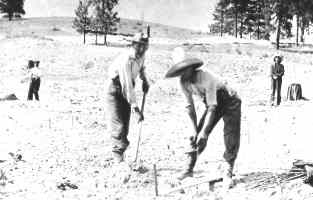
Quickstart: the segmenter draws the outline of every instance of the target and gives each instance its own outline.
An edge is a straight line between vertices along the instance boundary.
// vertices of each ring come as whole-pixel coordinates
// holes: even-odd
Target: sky
[[[140,19],[144,18],[144,20],[163,24],[199,30],[207,30],[208,25],[212,20],[212,12],[217,1],[218,0],[119,0],[119,4],[117,8],[120,18]],[[63,16],[74,16],[74,9],[77,7],[79,0],[25,0],[25,5],[26,17],[40,17]]]

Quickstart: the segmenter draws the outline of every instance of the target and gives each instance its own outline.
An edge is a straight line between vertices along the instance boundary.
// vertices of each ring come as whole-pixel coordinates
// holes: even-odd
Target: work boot
[[[114,162],[116,163],[120,163],[124,161],[124,157],[123,153],[114,151],[112,153]]]
[[[193,152],[187,153],[186,168],[187,169],[184,169],[182,174],[178,177],[178,180],[182,180],[188,177],[193,177],[193,169],[196,163],[197,157],[197,152],[195,151]]]
[[[233,172],[234,162],[225,162],[223,166],[223,187],[226,191],[227,190],[233,187],[234,186],[234,182],[232,178],[233,174]]]

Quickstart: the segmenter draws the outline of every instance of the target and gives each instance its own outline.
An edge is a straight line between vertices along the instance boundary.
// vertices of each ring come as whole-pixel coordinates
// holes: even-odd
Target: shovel
[[[135,158],[134,163],[137,163],[138,156],[140,143],[141,139],[141,135],[142,127],[143,122],[141,120],[140,124],[139,133],[138,131],[138,136],[137,145]],[[144,108],[146,96],[146,93],[143,94],[143,95],[141,107],[141,113],[145,112],[144,111]]]

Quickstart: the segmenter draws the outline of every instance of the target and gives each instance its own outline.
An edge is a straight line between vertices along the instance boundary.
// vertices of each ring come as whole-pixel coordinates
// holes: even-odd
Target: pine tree
[[[304,42],[304,29],[308,27],[313,18],[313,2],[310,0],[295,0],[291,2],[292,9],[292,13],[296,16],[297,25],[296,30],[296,41],[297,47],[299,44],[299,30],[301,27],[300,41],[303,42]]]
[[[0,0],[0,13],[6,13],[10,22],[12,20],[14,16],[20,16],[25,14],[24,5],[24,0]]]
[[[77,32],[85,34],[84,35],[84,44],[86,40],[86,38],[85,40],[86,30],[90,25],[91,23],[91,18],[88,13],[88,10],[90,6],[90,1],[88,0],[80,0],[77,9],[76,8],[75,13],[76,17],[74,19],[73,24],[73,28],[76,29]]]
[[[215,22],[210,27],[210,31],[213,33],[220,33],[220,37],[221,36],[226,32],[224,28],[226,26],[224,25],[226,16],[225,13],[227,5],[228,7],[229,2],[226,0],[220,0],[217,4],[215,8],[215,10],[213,14],[213,19]]]
[[[291,36],[291,29],[292,25],[290,21],[291,19],[292,21],[292,16],[291,11],[292,7],[291,6],[291,1],[293,0],[274,0],[272,1],[273,5],[273,10],[276,16],[277,27],[276,38],[276,48],[279,49],[280,47],[280,38],[282,31],[284,31],[288,38],[289,37]]]
[[[118,13],[114,11],[114,7],[118,4],[118,0],[92,0],[92,4],[94,5],[95,9],[94,23],[92,24],[96,27],[99,27],[104,35],[104,44],[107,45],[107,36],[109,33],[116,32],[117,28],[117,24],[118,24],[120,20],[117,16]]]
[[[271,14],[272,14],[270,11],[269,6],[265,0],[249,0],[248,5],[246,11],[246,19],[245,23],[246,27],[246,33],[251,35],[259,40],[260,39],[269,39],[270,32],[273,28],[270,23]]]

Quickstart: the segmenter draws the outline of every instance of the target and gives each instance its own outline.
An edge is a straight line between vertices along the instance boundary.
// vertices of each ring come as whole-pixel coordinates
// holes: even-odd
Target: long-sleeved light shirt
[[[42,75],[42,74],[41,70],[37,67],[34,67],[30,69],[29,72],[31,78],[36,78],[36,79],[41,77]]]
[[[184,95],[186,96],[187,106],[192,105],[193,105],[194,101],[193,100],[192,95],[195,95],[199,97],[204,100],[204,103],[209,107],[216,106],[217,104],[217,90],[223,87],[225,87],[230,94],[230,95],[234,95],[236,93],[233,89],[228,86],[226,81],[225,81],[220,77],[216,75],[212,72],[207,70],[196,70],[191,79],[193,80],[184,81],[182,78],[180,82]]]
[[[117,77],[118,76],[121,84],[122,90],[123,95],[131,105],[132,107],[136,107],[137,106],[135,90],[135,82],[138,75],[140,74],[140,78],[143,80],[146,79],[144,64],[144,56],[140,58],[136,58],[135,55],[135,50],[131,48],[119,55],[113,62],[110,66],[109,69],[109,78],[113,79]]]

